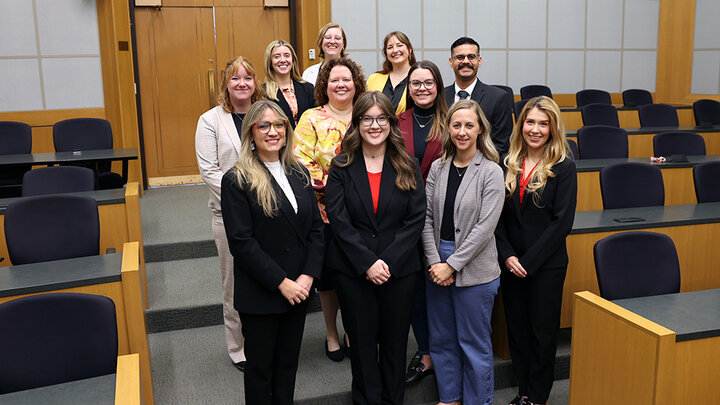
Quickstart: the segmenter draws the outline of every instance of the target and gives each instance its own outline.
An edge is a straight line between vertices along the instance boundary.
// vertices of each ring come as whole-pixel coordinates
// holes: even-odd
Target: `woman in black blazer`
[[[292,45],[283,40],[274,40],[266,47],[264,69],[266,78],[263,86],[267,94],[267,98],[277,102],[289,120],[293,129],[295,128],[299,119],[306,110],[315,107],[314,86],[302,79],[298,64],[298,59]]]
[[[223,176],[221,188],[222,213],[230,250],[234,258],[234,305],[242,321],[247,362],[245,373],[245,404],[292,404],[298,359],[303,333],[307,302],[314,279],[320,275],[323,257],[323,226],[308,171],[296,161],[292,152],[293,133],[283,112],[274,102],[263,100],[252,105],[245,118],[241,137],[242,143],[237,164]]]
[[[569,154],[559,107],[552,99],[541,95],[528,101],[517,120],[510,142],[509,152],[503,161],[506,170],[505,185],[507,196],[496,234],[499,259],[502,265],[501,284],[508,328],[511,356],[519,384],[519,394],[510,404],[541,404],[547,401],[552,386],[557,333],[559,329],[563,286],[568,262],[566,239],[573,225],[577,196],[577,178],[575,164]]]
[[[352,338],[351,357],[353,379],[352,390],[353,402],[357,404],[402,404],[404,393],[404,369],[408,334],[417,278],[421,276],[421,263],[418,245],[424,223],[426,206],[423,182],[417,161],[406,152],[390,100],[377,90],[360,95],[353,109],[351,128],[342,141],[342,151],[333,161],[326,187],[326,206],[333,237],[326,252],[326,265],[334,274],[344,324]]]

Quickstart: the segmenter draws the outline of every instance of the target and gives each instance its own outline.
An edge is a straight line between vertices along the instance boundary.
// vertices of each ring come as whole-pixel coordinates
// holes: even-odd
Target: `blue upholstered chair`
[[[664,205],[664,184],[661,170],[657,167],[646,163],[630,162],[624,162],[611,165],[602,168],[599,174],[600,185],[604,209],[626,208]]]
[[[576,160],[580,159],[580,156],[578,146],[575,140],[567,138],[568,148],[569,148],[571,155],[571,159]]]
[[[680,289],[680,271],[679,262],[675,246],[671,238],[664,234],[644,231],[631,231],[614,234],[600,240],[594,245],[594,258],[597,277],[601,296],[606,299],[612,300],[674,293],[678,293]]]
[[[693,173],[695,190],[698,203],[715,202],[720,202],[720,161],[713,161],[709,162],[705,162],[697,165],[693,168]]]
[[[616,127],[604,125],[591,125],[580,128],[577,132],[578,146],[582,159],[626,158],[628,157],[628,137],[627,133],[624,129]]]
[[[530,99],[539,96],[546,96],[552,99],[552,93],[549,87],[544,85],[529,85],[521,87],[520,91],[521,99]]]
[[[0,121],[0,155],[21,154],[27,154],[31,153],[32,145],[32,138],[31,127],[27,124],[19,122],[9,121]],[[22,179],[25,172],[31,169],[31,165],[20,165],[11,167],[4,167],[0,172],[0,198],[11,197],[17,197],[21,195],[21,189]]]
[[[649,104],[645,105],[638,106],[638,111],[641,127],[675,127],[679,126],[679,121],[675,108],[666,104]]]
[[[597,89],[584,89],[576,92],[576,98],[577,106],[581,107],[585,105],[597,103],[601,104],[605,104],[612,105],[612,102],[610,93],[606,91]]]
[[[653,104],[652,94],[648,91],[643,89],[629,89],[622,92],[623,102],[625,107],[636,107],[642,105],[649,104]]]
[[[693,111],[696,125],[705,125],[709,124],[716,125],[720,125],[720,102],[714,100],[704,99],[693,102]]]
[[[502,85],[493,85],[493,86],[503,90],[509,94],[510,96],[514,96],[514,93],[512,88],[508,86]]]
[[[653,156],[661,156],[668,157],[675,154],[692,155],[706,155],[706,148],[704,138],[697,133],[687,132],[665,132],[657,134],[653,138]]]
[[[0,394],[24,390],[110,374],[116,371],[118,344],[115,304],[110,298],[97,295],[70,293],[51,293],[24,297],[0,304],[0,324],[2,328],[0,335],[0,358],[2,362],[0,369]]]
[[[619,120],[617,110],[613,105],[595,103],[593,104],[589,104],[581,107],[581,114],[583,122],[583,125],[605,125],[619,127]]]
[[[513,107],[514,113],[514,117],[516,122],[525,105],[529,100],[530,99],[523,99],[514,103]]]
[[[22,196],[30,196],[90,191],[95,190],[95,175],[93,171],[87,168],[74,166],[52,166],[50,167],[40,168],[26,172],[23,178],[22,187]]]

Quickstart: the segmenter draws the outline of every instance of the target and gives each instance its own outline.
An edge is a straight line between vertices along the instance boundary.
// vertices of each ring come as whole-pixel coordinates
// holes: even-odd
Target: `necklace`
[[[465,172],[466,172],[467,166],[462,168],[460,168],[454,164],[453,165],[458,175],[458,177],[462,177]]]
[[[233,113],[242,123],[244,119],[244,117],[245,114],[240,115],[242,114],[235,112],[234,112]]]
[[[432,122],[434,118],[434,115],[427,116],[423,116],[415,114],[414,110],[412,114],[416,122],[420,128],[424,128]],[[421,124],[418,118],[424,118],[429,120],[424,124]]]

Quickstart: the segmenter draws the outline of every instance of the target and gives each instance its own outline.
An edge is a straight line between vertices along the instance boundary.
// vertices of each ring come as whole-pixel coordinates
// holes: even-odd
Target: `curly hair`
[[[365,92],[366,88],[365,78],[361,67],[349,58],[342,58],[338,59],[333,59],[324,63],[318,75],[315,87],[314,93],[316,104],[320,106],[328,104],[329,100],[327,93],[329,78],[331,70],[336,66],[345,66],[350,70],[353,80],[355,90],[355,94],[353,98],[353,104],[357,101],[360,96]]]

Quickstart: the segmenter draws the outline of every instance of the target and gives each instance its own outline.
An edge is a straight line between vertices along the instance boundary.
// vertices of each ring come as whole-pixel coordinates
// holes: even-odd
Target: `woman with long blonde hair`
[[[265,81],[263,85],[268,99],[276,101],[290,121],[291,125],[294,129],[300,117],[307,109],[315,107],[314,90],[313,84],[307,82],[301,77],[296,53],[291,44],[283,40],[274,40],[266,47],[264,60]]]

